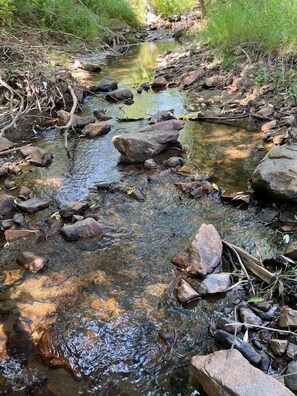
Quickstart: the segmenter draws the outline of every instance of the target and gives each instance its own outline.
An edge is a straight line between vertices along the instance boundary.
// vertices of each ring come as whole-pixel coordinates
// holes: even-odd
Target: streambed
[[[164,51],[176,49],[176,43],[146,43],[134,47],[119,61],[114,62],[92,79],[94,83],[106,75],[116,78],[120,86],[132,89],[135,94],[135,103],[130,106],[109,104],[99,96],[88,97],[82,113],[87,114],[102,106],[112,118],[113,129],[108,135],[93,140],[69,139],[70,159],[65,152],[62,136],[54,130],[37,135],[36,144],[47,148],[54,153],[53,163],[47,168],[31,168],[16,178],[17,183],[31,188],[37,196],[50,197],[52,204],[50,209],[27,218],[28,224],[41,226],[45,234],[35,242],[26,240],[6,246],[2,250],[1,270],[4,284],[10,273],[11,285],[0,291],[2,327],[8,354],[1,364],[0,383],[4,394],[14,391],[26,395],[29,390],[50,395],[197,395],[189,381],[189,361],[193,355],[211,353],[213,341],[208,335],[208,326],[212,318],[230,312],[240,292],[235,291],[224,298],[201,301],[187,310],[176,301],[174,290],[181,275],[170,263],[170,258],[179,250],[202,223],[212,223],[224,238],[252,252],[257,240],[264,256],[273,256],[281,246],[281,237],[258,221],[252,209],[239,209],[223,204],[216,197],[193,200],[181,194],[174,184],[180,177],[165,171],[155,179],[147,179],[155,173],[140,166],[118,166],[119,155],[111,143],[112,136],[137,129],[147,122],[118,122],[117,117],[146,117],[162,110],[174,109],[176,115],[184,115],[187,102],[186,93],[174,88],[157,93],[151,91],[137,94],[136,89],[139,84],[153,79],[157,56]],[[246,189],[248,176],[265,152],[258,147],[259,135],[231,127],[188,121],[180,139],[185,149],[186,160],[208,174],[213,182],[223,188],[239,191]],[[72,243],[64,241],[58,232],[59,220],[51,216],[59,205],[88,198],[107,227],[103,238]],[[51,264],[43,273],[33,274],[21,273],[15,261],[18,250],[30,250],[50,258]],[[39,339],[41,331],[45,331],[44,345],[67,361],[68,369],[46,367],[34,352],[34,342]],[[25,334],[14,333],[15,323],[21,318],[27,318],[32,331]],[[136,186],[142,190],[145,201],[138,202],[122,192]],[[97,190],[95,185],[108,182],[117,186],[113,193]]]

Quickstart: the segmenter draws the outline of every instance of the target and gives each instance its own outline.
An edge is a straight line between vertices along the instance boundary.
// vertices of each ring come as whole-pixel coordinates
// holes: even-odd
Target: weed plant
[[[204,30],[203,35],[209,42],[213,46],[223,48],[225,51],[238,45],[243,46],[249,46],[260,52],[279,50],[283,52],[296,52],[297,46],[297,0],[216,0],[208,10],[207,20],[207,24]]]

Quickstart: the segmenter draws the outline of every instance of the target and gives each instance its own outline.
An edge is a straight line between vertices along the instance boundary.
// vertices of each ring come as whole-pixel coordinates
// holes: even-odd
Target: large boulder
[[[217,231],[213,225],[202,224],[197,233],[193,236],[192,236],[184,249],[173,256],[171,260],[172,263],[188,274],[193,275],[201,276],[203,277],[212,272],[218,267],[221,262],[223,247],[221,239]]]
[[[209,355],[203,356],[193,356],[191,363],[192,375],[193,383],[199,387],[203,388],[204,392],[208,395],[215,396],[277,396],[293,396],[293,393],[278,381],[272,377],[264,373],[250,364],[236,349],[225,351],[219,351]]]
[[[184,126],[184,122],[177,120],[170,120],[168,121],[160,122],[155,125],[151,125],[137,130],[139,131],[127,133],[113,137],[112,141],[115,147],[121,154],[120,161],[133,163],[138,162],[143,162],[165,150],[170,144],[175,144],[178,142],[179,132]]]
[[[133,93],[128,89],[117,89],[113,91],[112,91],[107,94],[105,98],[109,101],[111,102],[128,101],[133,99]]]
[[[276,147],[269,152],[259,164],[253,173],[251,180],[251,184],[254,190],[257,192],[272,198],[280,200],[292,200],[297,201],[297,143],[293,144],[284,144],[286,145]]]
[[[97,86],[93,87],[92,88],[93,91],[104,92],[108,92],[116,90],[118,87],[117,81],[111,77],[106,76],[99,82]]]
[[[105,122],[99,122],[97,123],[91,123],[86,126],[82,129],[82,135],[87,138],[92,138],[96,137],[101,136],[107,133],[111,130],[111,125]]]

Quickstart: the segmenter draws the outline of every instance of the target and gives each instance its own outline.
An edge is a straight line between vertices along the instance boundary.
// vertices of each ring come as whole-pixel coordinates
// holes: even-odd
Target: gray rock
[[[153,169],[157,167],[157,164],[155,160],[151,158],[149,160],[148,158],[145,162],[144,160],[144,168],[149,169]]]
[[[127,133],[113,137],[112,141],[117,150],[121,153],[120,161],[132,163],[137,162],[143,162],[165,150],[170,144],[178,144],[179,130],[183,128],[184,122],[177,120],[169,120],[157,124],[142,128],[134,132]]]
[[[151,88],[154,90],[159,90],[164,89],[166,88],[168,83],[165,77],[161,76],[157,77],[156,77],[152,83]]]
[[[218,351],[212,354],[204,356],[194,356],[191,361],[192,381],[200,391],[201,387],[207,395],[212,396],[293,396],[293,393],[273,377],[269,376],[253,366],[235,349],[226,351]]]
[[[100,63],[90,62],[80,59],[79,59],[74,62],[74,67],[79,68],[86,71],[93,72],[100,72],[102,69],[102,64]]]
[[[293,328],[297,328],[297,310],[294,310],[290,308],[287,306],[283,306],[281,309],[279,318],[278,323],[279,327],[284,328],[290,327]]]
[[[293,361],[288,364],[284,379],[285,379],[285,385],[296,394],[297,390],[297,361]]]
[[[1,216],[5,215],[11,211],[14,207],[15,205],[14,201],[14,197],[6,194],[1,194],[0,197],[0,214]]]
[[[92,138],[96,137],[101,136],[107,133],[111,130],[111,125],[105,122],[99,122],[97,123],[91,123],[86,126],[82,129],[82,135],[87,138]]]
[[[125,101],[133,99],[133,93],[128,89],[118,89],[108,93],[105,98],[106,98],[106,100],[113,102]]]
[[[21,201],[17,203],[16,204],[17,208],[18,208],[22,211],[28,213],[35,213],[48,207],[49,205],[49,201],[44,199],[38,198],[32,198],[26,201]]]
[[[185,248],[174,256],[171,260],[172,263],[180,268],[187,273],[192,275],[205,276],[215,270],[220,265],[223,248],[221,238],[213,225],[202,224],[197,233],[192,237],[190,239]]]
[[[90,238],[94,236],[102,234],[102,228],[100,224],[95,220],[92,218],[87,218],[83,220],[75,222],[74,224],[63,226],[61,230],[60,231],[64,238],[65,238],[70,241],[77,241],[75,240]]]
[[[118,88],[118,84],[116,80],[111,77],[104,77],[98,84],[96,87],[91,87],[92,91],[104,92],[108,92],[116,90]]]
[[[89,207],[89,203],[84,201],[75,201],[61,207],[61,209],[59,211],[60,216],[64,219],[68,219],[72,218],[73,215],[84,215],[84,214]]]
[[[50,260],[46,257],[38,256],[33,253],[25,251],[23,251],[17,256],[16,260],[18,264],[27,270],[34,273],[44,270],[48,265]]]
[[[1,223],[1,228],[5,230],[6,229],[10,228],[13,224],[13,220],[12,219],[8,219],[6,220],[2,220]]]
[[[183,165],[184,161],[183,158],[179,157],[172,157],[168,159],[169,160],[164,161],[164,165],[167,167],[171,168],[172,166],[172,168]]]
[[[27,200],[33,198],[33,193],[30,189],[25,186],[21,186],[18,196],[19,198],[23,200]]]
[[[235,324],[234,325],[235,321],[227,318],[220,318],[216,321],[216,325],[218,329],[224,330],[230,333],[233,333],[233,335],[235,331],[240,332],[242,329],[242,325],[240,324]]]
[[[15,213],[13,217],[13,220],[14,224],[20,227],[23,227],[25,224],[25,218],[23,214],[19,213]]]
[[[98,109],[99,110],[95,110],[93,113],[97,120],[101,122],[111,120],[109,119],[113,119],[111,118],[113,117],[106,115],[106,110]]]
[[[199,298],[199,294],[188,282],[183,279],[180,279],[178,286],[176,290],[176,296],[178,301],[182,304],[186,304],[190,302]]]
[[[288,345],[288,341],[286,340],[275,339],[271,339],[268,341],[268,345],[269,347],[276,356],[282,356],[286,351]]]
[[[297,201],[297,174],[296,170],[297,166],[297,144],[284,144],[286,145],[276,147],[270,151],[258,165],[252,175],[251,182],[253,189],[264,197],[265,196],[281,200],[290,200]]]
[[[258,325],[256,326],[262,325],[262,321],[250,308],[246,307],[240,307],[239,311],[240,317],[243,323],[245,323],[253,325]]]
[[[159,122],[168,120],[172,119],[176,119],[176,117],[174,115],[174,111],[172,108],[171,110],[165,111],[161,111],[153,115],[149,120],[149,124],[155,124]]]
[[[26,161],[27,161],[32,164],[38,166],[47,166],[52,162],[53,156],[48,150],[40,148],[40,147],[27,146],[20,149],[21,154],[25,157]]]
[[[297,356],[297,345],[289,341],[288,343],[287,352],[287,356],[290,358],[295,360]]]
[[[261,356],[256,351],[250,344],[231,334],[223,330],[217,330],[214,334],[215,341],[220,345],[224,347],[225,348],[231,348],[232,346],[236,349],[251,363],[257,365],[261,360]]]
[[[16,144],[10,141],[6,138],[4,137],[0,137],[0,152],[3,151],[13,148],[15,145]]]
[[[199,293],[203,295],[211,294],[222,293],[226,292],[228,290],[232,283],[232,279],[230,274],[226,273],[220,273],[218,274],[212,274],[207,276],[202,282],[199,289]]]
[[[94,113],[93,115],[85,116],[80,116],[75,114],[73,117],[73,127],[77,129],[81,129],[87,125],[91,123],[95,122],[96,119]],[[60,110],[57,112],[58,118],[58,125],[60,126],[66,126],[70,118],[70,113],[64,110]]]

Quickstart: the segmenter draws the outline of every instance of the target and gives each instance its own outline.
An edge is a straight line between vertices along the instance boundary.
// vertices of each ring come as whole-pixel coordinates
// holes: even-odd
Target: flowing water
[[[185,114],[186,94],[173,88],[159,93],[147,92],[136,94],[133,106],[108,105],[101,96],[92,96],[85,101],[84,114],[103,106],[112,117],[113,129],[108,135],[94,140],[70,139],[70,151],[73,158],[68,158],[63,147],[63,138],[53,130],[38,136],[37,143],[49,148],[54,154],[54,160],[50,168],[26,168],[16,181],[32,188],[37,195],[51,197],[53,204],[46,219],[56,210],[56,206],[75,200],[89,199],[98,218],[104,223],[105,231],[103,238],[66,243],[57,231],[61,222],[54,216],[45,222],[43,212],[27,218],[29,225],[43,230],[44,234],[34,242],[28,240],[4,246],[1,260],[2,288],[0,295],[2,321],[0,347],[6,347],[9,353],[0,363],[0,394],[89,395],[196,395],[189,381],[189,362],[192,355],[210,353],[214,342],[208,334],[208,326],[212,318],[229,312],[239,292],[234,292],[224,298],[201,301],[187,310],[176,301],[174,290],[181,275],[170,263],[170,259],[186,242],[202,223],[213,223],[224,238],[254,252],[254,245],[258,240],[264,256],[271,256],[281,247],[279,236],[266,228],[256,219],[253,209],[238,209],[221,203],[218,198],[195,200],[183,196],[174,184],[183,177],[166,172],[157,178],[148,180],[153,171],[144,170],[141,166],[118,166],[118,153],[111,144],[112,136],[139,128],[147,122],[118,122],[117,117],[145,117],[161,110],[174,109],[177,115]],[[237,191],[245,189],[250,172],[264,153],[256,146],[260,136],[243,130],[222,126],[188,122],[181,136],[181,142],[186,148],[186,159],[206,173],[220,186]],[[114,76],[121,86],[134,90],[140,83],[152,80],[157,56],[167,50],[175,50],[175,42],[161,43],[145,43],[132,49],[125,57],[109,66],[94,78],[94,83],[106,75]],[[23,273],[14,262],[19,249],[33,251],[37,254],[45,254],[52,260],[50,265],[42,274]],[[38,351],[50,350],[51,364],[65,368],[50,368],[34,352],[33,343],[45,329],[43,344],[39,344]],[[135,187],[141,188],[146,200],[139,203],[123,192]],[[117,187],[114,192],[98,191],[93,187],[103,182],[113,182]],[[16,323],[29,323],[29,331],[21,331]]]

